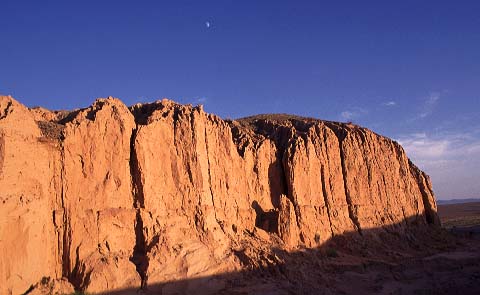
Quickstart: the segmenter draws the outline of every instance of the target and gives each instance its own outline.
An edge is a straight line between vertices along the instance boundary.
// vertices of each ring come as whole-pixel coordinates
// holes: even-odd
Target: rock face
[[[411,229],[439,225],[434,197],[428,176],[412,164],[397,143],[358,126],[283,115],[256,116],[235,121],[226,121],[204,112],[201,106],[180,105],[167,100],[127,108],[121,101],[111,98],[97,100],[91,107],[71,112],[53,112],[43,109],[29,109],[9,97],[0,97],[0,279],[0,294],[21,294],[42,280],[68,282],[78,290],[95,293],[148,286],[151,291],[168,293],[168,282],[189,278],[200,278],[184,285],[182,292],[198,291],[198,284],[203,284],[204,293],[212,293],[225,287],[212,275],[242,270],[246,266],[244,257],[253,252],[251,240],[259,237],[265,244],[289,250],[318,247],[333,237],[354,232],[362,239],[371,239],[369,229],[388,227],[388,231],[401,236]]]

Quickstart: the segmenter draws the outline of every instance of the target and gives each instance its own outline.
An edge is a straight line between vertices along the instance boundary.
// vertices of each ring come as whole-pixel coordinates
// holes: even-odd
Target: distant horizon
[[[473,203],[480,202],[480,198],[461,198],[445,199],[441,199],[437,198],[437,204],[452,204],[469,203]]]

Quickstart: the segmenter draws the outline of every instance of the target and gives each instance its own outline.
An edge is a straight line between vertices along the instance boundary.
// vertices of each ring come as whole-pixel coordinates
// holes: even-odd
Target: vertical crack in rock
[[[75,263],[73,268],[71,272],[71,277],[69,280],[76,290],[84,290],[86,286],[88,286],[90,282],[90,278],[92,271],[92,270],[87,271],[86,266],[80,259],[80,250],[81,242],[75,249]]]
[[[354,226],[357,230],[360,235],[362,235],[362,231],[360,225],[357,214],[355,211],[355,208],[352,202],[351,196],[348,188],[347,179],[347,170],[345,162],[345,157],[344,150],[342,144],[346,137],[348,132],[341,127],[334,125],[330,126],[330,124],[326,126],[332,130],[337,137],[339,145],[339,150],[341,163],[342,175],[343,179],[344,189],[349,216]]]
[[[137,209],[143,208],[145,207],[144,200],[144,192],[142,178],[137,156],[135,142],[139,126],[137,124],[137,128],[132,131],[130,142],[130,170],[132,182],[133,198],[133,207]]]
[[[144,289],[147,287],[147,280],[148,282],[147,273],[149,263],[147,255],[146,240],[143,231],[144,225],[141,213],[141,210],[145,208],[144,197],[144,192],[141,171],[138,162],[136,147],[135,142],[136,136],[139,129],[138,124],[132,132],[130,142],[130,169],[132,185],[133,206],[136,210],[135,233],[136,241],[130,261],[135,264],[138,273],[141,279],[141,288]]]
[[[325,173],[325,165],[321,163],[321,179],[320,179],[322,186],[322,191],[325,205],[329,222],[329,225],[331,233],[331,237],[335,236],[334,235],[331,213],[331,205],[328,198],[326,184],[327,186],[327,177]],[[314,145],[315,154],[319,160],[322,152],[317,148],[320,143],[316,143],[316,139],[321,139],[323,133],[323,142],[326,143],[328,142],[326,132],[320,132],[319,125],[315,125],[314,129],[313,129],[316,136],[312,138],[312,142]],[[328,145],[326,144],[324,145],[325,151],[327,156],[325,160],[329,163],[328,154]]]
[[[197,146],[197,144],[195,136],[195,116],[194,114],[195,110],[194,110],[190,113],[190,119],[189,117],[190,122],[191,136],[192,147],[193,145],[194,149],[195,150]],[[192,164],[191,165],[189,161],[187,171],[191,185],[195,185],[194,176],[194,172],[191,170],[193,169]]]
[[[282,160],[281,164],[281,174],[285,185],[285,195],[290,201],[291,202],[295,212],[295,219],[296,224],[300,231],[300,239],[303,240],[303,235],[301,232],[302,227],[300,226],[301,212],[300,207],[297,201],[293,196],[293,190],[292,188],[293,184],[289,182],[286,171],[289,171],[288,166],[289,161],[288,161],[287,157],[287,153],[285,152],[286,148],[284,148],[278,149],[277,147],[279,155],[281,155]]]
[[[5,141],[3,131],[0,131],[0,176],[2,175],[3,167],[5,156]]]
[[[283,195],[287,197],[291,202],[293,207],[293,202],[290,200],[294,198],[289,197],[287,183],[287,178],[283,164],[284,149],[279,149],[278,146],[275,155],[275,165],[278,169],[279,177],[278,182],[269,180],[270,189],[271,193],[271,200],[272,204],[275,209],[273,216],[273,229],[269,230],[272,232],[279,233],[279,214],[280,216],[279,210],[281,210],[281,196]],[[276,183],[280,187],[274,187]],[[273,177],[269,173],[269,177]],[[297,225],[298,227],[298,221],[296,221]]]
[[[324,165],[321,165],[321,177],[322,189],[324,200],[324,201],[326,208],[329,221],[330,229],[332,237],[334,236],[334,232],[332,226],[331,214],[330,209],[330,204],[327,195],[326,185],[326,181],[325,170]]]
[[[352,200],[348,189],[347,180],[347,173],[345,163],[345,158],[343,149],[341,145],[343,138],[341,141],[339,138],[339,145],[341,161],[342,172],[343,178],[344,188],[348,209],[349,217],[353,223],[359,234],[362,235],[362,233],[358,217],[355,211],[354,205],[352,204]]]
[[[276,161],[277,165],[278,165],[280,178],[279,181],[280,188],[276,190],[276,191],[280,192],[278,196],[274,197],[278,199],[274,201],[272,200],[274,207],[278,208],[280,204],[280,195],[284,195],[288,197],[288,183],[286,174],[285,169],[283,163],[283,159],[285,152],[277,147],[276,156]],[[275,190],[272,186],[269,190],[273,191]]]
[[[65,149],[64,142],[65,136],[62,131],[60,139],[60,197],[62,212],[62,227],[63,231],[62,236],[62,245],[57,246],[60,248],[61,246],[62,255],[61,259],[62,265],[62,276],[67,278],[69,282],[73,284],[75,280],[72,276],[71,269],[71,258],[70,260],[71,241],[72,235],[70,226],[70,222],[68,212],[68,208],[66,208],[65,199],[65,184],[66,186],[65,177]],[[80,286],[74,286],[77,288]]]
[[[424,206],[426,222],[429,224],[440,225],[440,222],[434,206],[435,199],[429,197],[434,195],[429,185],[428,181],[428,177],[425,173],[421,171],[409,160],[409,166],[413,173],[413,176],[416,180],[420,190],[422,197],[422,201]],[[433,206],[432,204],[433,201]]]
[[[284,195],[289,199],[292,204],[294,208],[295,216],[295,221],[297,226],[300,230],[299,237],[302,242],[304,242],[303,234],[301,228],[301,224],[302,214],[300,206],[297,199],[293,196],[293,183],[290,182],[291,178],[287,177],[287,171],[290,171],[289,165],[291,159],[288,159],[288,154],[292,157],[295,153],[296,146],[295,143],[299,139],[295,137],[296,128],[292,126],[291,129],[281,125],[278,129],[273,126],[269,126],[273,133],[269,137],[274,143],[276,147],[278,155],[277,157],[281,164],[280,167],[281,171],[280,171],[282,179],[284,190]],[[287,149],[289,152],[287,154]]]
[[[205,138],[206,154],[207,160],[208,176],[208,180],[211,198],[214,212],[215,219],[218,224],[223,232],[225,233],[223,226],[223,224],[217,217],[217,213],[216,211],[217,209],[215,205],[215,200],[213,191],[212,186],[211,167],[209,151],[209,148],[207,136],[207,126],[205,126]]]
[[[199,156],[196,150],[198,148],[198,144],[196,136],[199,129],[195,127],[196,125],[196,121],[195,117],[194,112],[191,112],[190,117],[190,125],[192,142],[192,146],[194,150],[194,155],[193,159],[195,162],[195,164],[189,167],[189,178],[193,186],[197,185],[196,184],[197,178],[194,179],[195,172],[191,170],[198,165],[199,160],[198,158]],[[202,203],[202,197],[199,193],[196,202],[197,202],[195,208],[194,223],[196,228],[199,232],[204,230],[203,210],[201,205]],[[200,111],[201,113],[201,109],[197,109]]]
[[[281,194],[285,195],[291,202],[295,212],[296,224],[300,228],[301,211],[298,203],[293,196],[293,192],[292,185],[289,181],[287,174],[289,162],[286,151],[290,148],[293,152],[295,150],[294,141],[295,128],[289,121],[288,126],[283,126],[284,122],[278,122],[275,120],[268,120],[268,115],[260,115],[241,119],[238,121],[228,121],[233,141],[237,148],[237,152],[243,159],[248,145],[253,144],[254,148],[258,146],[257,144],[263,140],[269,140],[273,142],[276,148],[276,160],[279,166],[280,182],[280,188],[276,191],[280,191],[280,195],[272,197],[272,203],[275,207],[279,207],[279,200]],[[272,191],[275,189],[270,187]]]
[[[143,220],[141,214],[141,209],[137,208],[135,224],[135,228],[136,242],[134,249],[133,254],[130,260],[136,265],[136,269],[140,276],[141,280],[141,289],[145,289],[147,287],[148,279],[147,274],[149,263],[147,253],[145,237],[143,234],[143,225],[144,227]]]

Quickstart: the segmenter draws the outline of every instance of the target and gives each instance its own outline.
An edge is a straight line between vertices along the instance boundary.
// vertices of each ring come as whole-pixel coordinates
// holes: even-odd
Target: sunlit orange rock
[[[396,234],[402,235],[407,229],[439,224],[434,196],[428,176],[411,163],[399,144],[367,129],[352,125],[284,115],[264,115],[235,120],[225,120],[204,112],[201,106],[179,105],[169,99],[127,108],[118,98],[99,99],[89,108],[68,112],[53,112],[43,109],[29,109],[10,97],[0,97],[0,279],[0,294],[20,294],[33,286],[39,295],[45,288],[38,282],[56,282],[63,289],[74,288],[93,293],[150,286],[152,292],[159,288],[168,293],[168,282],[198,277],[181,288],[187,293],[197,291],[199,282],[208,282],[207,294],[224,288],[224,282],[212,279],[213,275],[238,271],[245,267],[247,256],[251,264],[261,264],[257,247],[277,247],[291,251],[299,247],[316,248],[335,236],[353,232],[360,238],[369,239],[369,229],[393,226]]]

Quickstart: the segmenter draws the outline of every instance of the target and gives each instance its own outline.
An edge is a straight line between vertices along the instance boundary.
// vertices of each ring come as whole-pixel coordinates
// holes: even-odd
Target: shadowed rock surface
[[[165,282],[187,281],[198,282],[180,292],[193,292],[204,278],[214,278],[226,273],[238,273],[271,265],[279,265],[282,258],[274,253],[296,253],[301,249],[320,249],[336,238],[343,238],[344,243],[357,243],[373,250],[385,240],[395,241],[395,248],[428,247],[421,241],[435,238],[440,224],[430,178],[411,163],[398,143],[359,126],[287,115],[262,115],[236,120],[225,120],[204,112],[201,106],[180,105],[168,100],[128,107],[116,98],[99,99],[89,108],[66,112],[51,112],[42,108],[29,109],[10,97],[0,97],[0,264],[0,294],[20,294],[27,291],[40,292],[39,282],[93,293],[102,293],[113,290],[139,290],[167,294]],[[227,289],[226,281],[218,279],[202,290],[205,294]],[[305,292],[316,290],[314,285]]]

